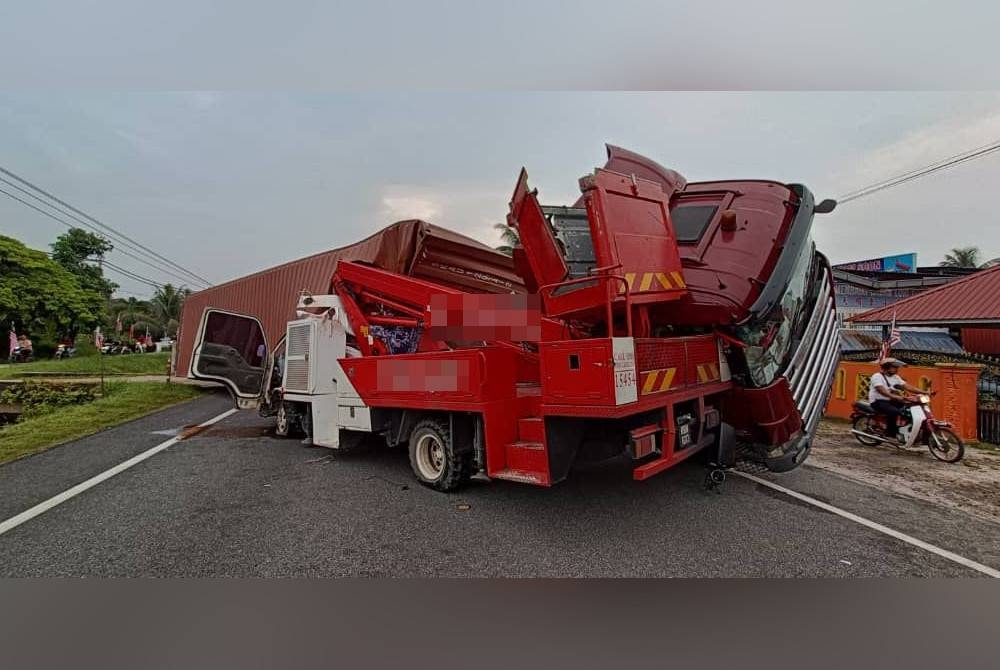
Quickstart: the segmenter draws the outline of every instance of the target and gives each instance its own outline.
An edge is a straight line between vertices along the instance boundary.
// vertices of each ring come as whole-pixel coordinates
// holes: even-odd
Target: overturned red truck
[[[830,264],[815,248],[810,235],[814,214],[833,211],[834,201],[817,202],[803,185],[757,180],[688,183],[681,175],[635,153],[609,146],[606,165],[579,180],[582,196],[570,205],[542,206],[522,170],[509,206],[508,222],[520,235],[511,257],[471,244],[440,260],[419,252],[404,266],[339,260],[325,295],[303,294],[281,342],[270,342],[254,317],[208,306],[202,314],[188,375],[225,383],[241,405],[275,416],[277,434],[304,433],[314,445],[346,450],[376,436],[391,446],[406,446],[416,479],[437,490],[452,490],[474,475],[549,486],[565,479],[575,461],[630,457],[634,479],[644,480],[702,451],[716,469],[733,465],[738,450],[778,472],[803,463],[829,391],[839,352]]]

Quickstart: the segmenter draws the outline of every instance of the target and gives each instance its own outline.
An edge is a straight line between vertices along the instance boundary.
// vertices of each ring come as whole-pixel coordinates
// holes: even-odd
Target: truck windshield
[[[754,320],[737,329],[737,336],[748,345],[743,351],[750,382],[756,387],[768,386],[782,373],[789,361],[793,343],[801,337],[806,325],[806,309],[815,286],[813,280],[813,261],[815,257],[814,244],[804,245],[802,254],[793,268],[787,289],[781,301],[765,317]]]

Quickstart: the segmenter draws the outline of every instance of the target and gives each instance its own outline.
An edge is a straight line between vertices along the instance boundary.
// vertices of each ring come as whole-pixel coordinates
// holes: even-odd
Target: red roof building
[[[974,273],[966,277],[895,302],[885,307],[868,311],[851,317],[849,321],[855,324],[889,324],[895,319],[897,325],[952,327],[969,326],[1000,327],[1000,265]]]

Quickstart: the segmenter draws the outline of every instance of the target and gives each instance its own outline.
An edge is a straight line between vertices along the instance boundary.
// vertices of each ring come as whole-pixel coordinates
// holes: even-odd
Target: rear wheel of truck
[[[410,434],[409,447],[410,463],[416,477],[421,484],[440,491],[453,491],[470,477],[471,470],[468,455],[456,453],[453,447],[449,428],[447,422],[435,419],[427,419],[417,423]]]

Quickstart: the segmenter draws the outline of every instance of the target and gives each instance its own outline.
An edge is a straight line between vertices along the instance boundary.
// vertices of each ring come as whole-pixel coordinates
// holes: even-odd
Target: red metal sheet
[[[880,323],[891,323],[894,314],[898,324],[947,323],[976,325],[981,324],[1000,325],[1000,265],[896,302],[884,308],[869,311],[852,317],[851,322]]]
[[[961,328],[961,340],[963,349],[969,352],[996,356],[1000,354],[1000,328]]]
[[[299,293],[304,290],[317,294],[327,294],[336,264],[341,259],[364,261],[390,271],[428,279],[463,290],[475,292],[524,292],[523,284],[515,272],[510,258],[475,240],[419,220],[409,220],[396,223],[353,245],[324,252],[262,271],[192,294],[185,302],[178,332],[174,374],[187,376],[197,329],[204,309],[212,307],[256,317],[263,325],[269,346],[273,346],[283,335],[286,322],[294,317]]]

